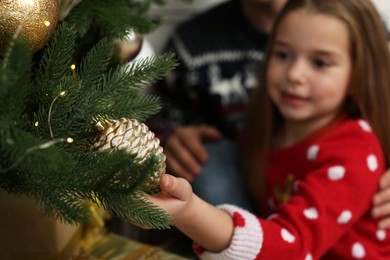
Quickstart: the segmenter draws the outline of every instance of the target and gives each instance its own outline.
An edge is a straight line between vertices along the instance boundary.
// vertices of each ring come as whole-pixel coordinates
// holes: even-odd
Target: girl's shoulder
[[[348,162],[356,166],[360,165],[360,163],[365,163],[375,158],[376,162],[375,163],[381,167],[384,163],[383,158],[383,153],[380,142],[369,123],[365,120],[361,119],[348,119],[337,127],[311,144],[313,146],[317,147],[317,150],[321,149],[321,155],[319,159],[321,158],[325,161],[341,161]]]
[[[379,146],[379,141],[376,136],[371,126],[366,120],[358,118],[359,119],[348,119],[346,120],[336,128],[319,138],[318,142],[326,142],[335,141],[338,143],[351,143],[351,142],[359,144],[360,143],[378,143]]]

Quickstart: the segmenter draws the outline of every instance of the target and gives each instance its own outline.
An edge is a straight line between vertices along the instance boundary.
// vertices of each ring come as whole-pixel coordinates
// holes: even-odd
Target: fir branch
[[[108,150],[110,151],[93,152],[83,153],[78,160],[78,164],[76,168],[78,172],[74,174],[79,180],[71,184],[78,190],[83,190],[83,187],[92,187],[97,193],[101,192],[106,193],[115,193],[132,194],[137,189],[148,191],[147,185],[144,185],[157,169],[156,162],[156,157],[153,156],[149,157],[141,164],[134,160],[135,155],[126,153],[122,150]],[[91,190],[87,190],[87,194],[91,192]]]
[[[116,217],[130,221],[132,223],[137,224],[141,226],[160,229],[169,229],[172,219],[165,211],[148,201],[140,194],[136,197],[137,196],[128,196],[127,198],[122,196],[117,198],[116,196],[111,194],[107,194],[102,202],[105,208],[110,212]],[[112,201],[117,201],[122,199],[121,203],[112,203]]]
[[[94,134],[92,122],[94,118],[103,115],[113,118],[119,118],[124,117],[137,119],[141,121],[156,113],[160,108],[160,104],[158,98],[154,96],[141,95],[139,89],[151,84],[169,72],[176,64],[173,55],[167,54],[138,61],[125,70],[120,67],[106,74],[95,75],[89,71],[95,71],[93,64],[98,63],[96,70],[103,71],[106,63],[96,60],[102,51],[107,51],[109,45],[106,45],[104,40],[99,47],[92,49],[83,62],[82,71],[79,75],[77,88],[63,88],[68,90],[66,96],[59,98],[55,103],[51,117],[52,126],[55,130],[55,137],[69,136],[81,142],[80,147],[86,147],[90,134]],[[39,115],[45,116],[48,112],[46,108],[41,108]],[[90,80],[96,84],[87,84]],[[44,120],[44,118],[35,118],[38,120]],[[45,130],[48,126],[42,128]],[[49,138],[46,133],[45,137]]]
[[[106,75],[102,84],[101,92],[94,92],[93,100],[98,100],[94,109],[102,114],[106,114],[115,118],[128,117],[144,120],[148,116],[156,112],[160,107],[157,97],[151,96],[142,96],[138,90],[153,84],[164,76],[177,65],[176,61],[173,54],[163,54],[163,55],[151,57],[134,61],[130,66],[125,69],[118,69],[111,72]],[[128,98],[123,99],[124,95]]]
[[[74,8],[73,8],[68,16],[65,20],[71,24],[73,24],[75,29],[77,33],[80,38],[84,37],[85,35],[89,30],[93,22],[93,20],[95,16],[95,10],[96,2],[94,1],[83,0]]]
[[[98,27],[106,36],[123,38],[131,29],[141,33],[148,33],[155,29],[157,25],[154,19],[147,18],[138,11],[141,9],[131,8],[132,4],[129,4],[124,0],[109,1],[105,0],[83,0],[70,13],[66,20],[72,24],[74,24],[80,38],[85,37],[92,27]]]
[[[169,227],[170,219],[168,215],[162,210],[146,202],[140,195],[142,190],[149,191],[153,189],[150,185],[149,181],[156,169],[156,156],[149,156],[143,163],[134,163],[134,155],[124,153],[121,149],[109,152],[105,151],[98,153],[84,154],[79,167],[75,167],[85,172],[75,174],[76,181],[69,179],[70,182],[62,181],[62,187],[66,187],[67,193],[61,197],[65,198],[69,197],[72,198],[87,199],[96,204],[101,204],[108,212],[117,217],[127,220],[131,219],[135,223],[157,228],[164,229]],[[56,191],[60,187],[53,187]],[[146,216],[145,214],[151,214]]]
[[[71,26],[66,23],[61,23],[58,27],[54,36],[46,48],[40,64],[39,68],[37,72],[37,77],[34,84],[38,87],[43,88],[49,84],[50,86],[57,85],[63,77],[69,75],[70,71],[69,69],[74,51],[75,45],[75,40],[76,36],[72,26]]]
[[[125,79],[122,83],[136,88],[144,88],[145,86],[149,86],[161,79],[168,74],[168,72],[175,68],[178,64],[174,54],[170,53],[165,53],[158,56],[153,56],[141,59],[136,60],[127,67],[123,75]]]
[[[124,117],[145,118],[159,109],[158,97],[141,95],[140,90],[166,75],[177,64],[172,55],[163,55],[159,57],[137,61],[125,70],[120,67],[112,68],[111,72],[107,72],[108,61],[112,52],[112,47],[105,39],[93,47],[81,63],[77,78],[71,74],[69,67],[73,59],[81,60],[84,55],[79,56],[85,49],[79,48],[86,39],[82,37],[78,39],[77,53],[75,44],[77,27],[81,37],[98,24],[101,28],[107,30],[106,34],[126,35],[129,30],[147,31],[153,27],[149,20],[140,16],[139,10],[129,8],[130,1],[84,0],[72,10],[69,21],[79,15],[72,27],[65,21],[59,25],[53,38],[43,51],[43,56],[35,73],[30,81],[31,56],[25,48],[17,42],[0,69],[0,108],[6,108],[0,110],[0,186],[10,193],[26,195],[35,199],[40,203],[48,215],[68,223],[86,223],[89,216],[83,201],[87,199],[95,203],[101,201],[111,213],[124,219],[131,219],[142,225],[167,229],[170,220],[164,211],[147,202],[142,196],[142,192],[153,192],[149,182],[157,166],[155,156],[150,156],[142,163],[136,163],[134,155],[126,154],[122,151],[98,152],[94,151],[91,146],[98,133],[94,126],[97,120]],[[69,135],[74,139],[74,143],[63,142]],[[13,95],[14,89],[18,89],[17,95]],[[27,95],[25,106],[22,102]]]
[[[127,35],[129,31],[135,31],[142,34],[146,34],[150,32],[155,29],[157,25],[155,21],[157,20],[148,19],[144,17],[127,11],[118,5],[112,5],[110,1],[110,3],[104,4],[97,10],[98,15],[97,24],[102,28],[104,32],[113,37],[117,37],[122,38]]]
[[[152,191],[154,187],[150,187],[150,178],[156,170],[156,157],[150,155],[142,164],[138,164],[139,168],[133,170],[128,172],[122,170],[116,174],[115,178],[111,178],[108,184],[109,189],[106,191],[102,190],[100,194],[101,196],[100,200],[105,209],[115,216],[132,222],[142,226],[161,229],[167,229],[171,220],[170,216],[164,211],[146,200],[142,192]],[[126,190],[132,191],[133,192],[121,193]],[[117,187],[119,183],[120,187]]]
[[[59,25],[53,38],[49,43],[45,50],[43,57],[39,65],[39,69],[37,70],[34,82],[29,95],[27,107],[29,107],[29,113],[34,112],[39,110],[38,105],[42,107],[49,107],[54,98],[63,91],[63,87],[61,83],[70,73],[70,66],[74,50],[75,38],[75,33],[71,26],[65,23]]]
[[[100,41],[88,52],[86,57],[83,60],[80,66],[79,77],[83,80],[84,84],[87,89],[86,91],[91,91],[91,88],[95,89],[95,86],[99,86],[102,79],[102,75],[107,71],[108,66],[113,54],[113,47],[112,43],[109,43],[107,39],[105,38]]]
[[[103,31],[112,36],[122,38],[127,35],[129,30],[133,30],[145,34],[150,32],[156,28],[156,24],[152,20],[131,12],[131,9],[127,8],[123,8],[123,4],[124,0],[118,0],[114,2],[112,1],[103,1],[100,5],[96,6],[96,11],[97,15],[96,20],[98,26],[103,29]]]
[[[31,52],[26,43],[22,40],[18,38],[12,42],[11,46],[12,46],[7,54],[7,61],[3,60],[3,65],[0,69],[0,97],[3,102],[0,102],[0,113],[2,114],[9,113],[14,118],[14,122],[19,119],[21,119],[20,116],[24,110],[26,94],[29,87],[30,79],[30,66],[32,58]]]
[[[166,2],[166,0],[153,0],[135,1],[128,0],[129,4],[135,9],[137,10],[137,13],[143,14],[147,12],[151,7],[151,6],[155,4],[161,6],[165,4]]]
[[[81,186],[76,188],[78,189],[82,186],[89,187],[94,187],[95,190],[108,189],[107,183],[114,174],[122,169],[127,172],[131,172],[131,168],[135,166],[134,163],[134,155],[127,154],[122,151],[101,151],[103,152],[90,151],[79,155],[77,169],[79,173],[76,175],[82,176],[80,182],[75,186]],[[84,178],[84,176],[90,176],[90,178]]]
[[[40,104],[37,111],[35,113],[33,118],[34,122],[39,122],[39,127],[35,127],[34,129],[41,138],[55,138],[76,137],[80,132],[80,128],[76,131],[72,131],[73,129],[71,126],[72,122],[68,118],[79,111],[73,105],[78,103],[80,98],[83,95],[81,86],[82,82],[77,80],[71,75],[65,77],[60,81],[59,86],[63,91],[61,92],[51,100],[50,104]]]
[[[82,200],[78,198],[71,196],[67,193],[52,189],[43,192],[37,197],[38,201],[41,201],[41,206],[44,211],[46,215],[54,219],[58,219],[63,222],[69,224],[87,224],[89,220],[90,216],[88,205]]]
[[[33,173],[44,173],[44,174],[61,170],[66,166],[70,167],[66,162],[71,160],[67,154],[62,150],[55,146],[56,143],[61,141],[65,142],[65,140],[51,141],[47,141],[37,138],[30,133],[16,128],[10,127],[7,129],[2,128],[2,132],[6,138],[3,141],[3,135],[1,138],[0,148],[1,154],[1,163],[0,174],[2,174],[16,170],[30,172],[26,177],[29,178],[33,178]]]
[[[133,118],[138,120],[143,121],[160,110],[161,107],[159,98],[156,96],[143,96],[139,97],[129,91],[130,92],[126,94],[120,93],[114,93],[108,96],[103,99],[97,104],[96,109],[101,111],[110,116],[110,118],[123,118],[121,117],[129,118]],[[117,98],[117,96],[121,96],[126,95],[127,99],[116,102],[112,102],[112,100]]]

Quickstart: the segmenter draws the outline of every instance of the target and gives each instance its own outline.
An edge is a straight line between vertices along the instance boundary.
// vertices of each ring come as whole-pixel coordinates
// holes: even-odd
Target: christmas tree
[[[37,32],[30,34],[24,27],[26,18],[16,20],[12,26],[0,26],[0,37],[9,36],[6,42],[0,42],[1,57],[0,64],[0,187],[10,194],[25,195],[38,201],[48,216],[73,224],[86,224],[89,219],[88,201],[101,206],[114,216],[146,226],[158,228],[168,228],[170,220],[163,210],[147,202],[141,194],[156,192],[159,175],[165,170],[164,158],[156,139],[141,122],[157,112],[160,105],[157,97],[143,94],[141,90],[164,76],[177,65],[171,53],[137,60],[128,65],[120,63],[114,39],[125,40],[129,33],[146,34],[158,26],[158,20],[147,18],[146,12],[151,4],[163,4],[157,0],[142,1],[132,0],[63,0],[57,5],[57,0],[40,0],[28,7],[28,1],[7,1],[0,5],[0,23],[7,23],[13,15],[23,13],[29,8],[29,20],[39,15],[37,9],[51,5],[60,10],[52,21],[43,20],[48,29],[54,27],[49,42],[37,47],[40,43],[34,42]],[[47,37],[44,31],[42,38]]]

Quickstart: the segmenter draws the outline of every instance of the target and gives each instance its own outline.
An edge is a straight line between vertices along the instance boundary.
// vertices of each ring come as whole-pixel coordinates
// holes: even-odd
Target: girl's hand
[[[376,193],[373,199],[373,205],[372,214],[374,218],[380,218],[382,219],[378,222],[379,228],[389,228],[390,226],[390,169],[388,169],[382,177],[381,176],[379,187],[380,185],[380,190]]]
[[[225,249],[229,246],[233,233],[234,226],[232,217],[227,213],[213,206],[202,200],[193,193],[190,183],[185,179],[172,176],[173,175],[165,174],[160,178],[160,184],[161,192],[154,196],[146,196],[150,201],[166,211],[172,217],[174,225],[186,235],[205,248],[214,252],[219,252]]]
[[[194,195],[192,191],[192,188],[188,181],[182,178],[175,177],[171,175],[167,174],[163,174],[160,180],[160,185],[161,191],[158,195],[152,196],[146,196],[149,200],[165,210],[173,219],[173,225],[179,219],[184,216],[185,217],[186,213],[190,206],[193,200]]]

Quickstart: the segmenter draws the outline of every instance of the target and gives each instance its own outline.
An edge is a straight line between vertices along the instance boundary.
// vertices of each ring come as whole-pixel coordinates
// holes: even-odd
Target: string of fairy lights
[[[54,104],[57,99],[66,95],[66,91],[61,91],[53,100],[49,108],[48,117],[48,124],[50,135],[52,139],[44,143],[30,147],[20,156],[18,157],[17,161],[12,164],[12,165],[5,169],[0,169],[0,173],[5,173],[10,171],[16,168],[28,155],[37,150],[41,150],[50,148],[50,147],[59,143],[65,142],[70,144],[74,142],[74,139],[72,137],[58,138],[54,138],[53,131],[51,125],[51,115]],[[9,44],[8,51],[5,53],[2,64],[3,68],[7,68],[10,52],[14,46],[14,41],[18,38],[23,27],[25,20],[21,20],[15,31]],[[75,64],[71,64],[71,72],[77,80],[76,66]],[[45,27],[49,27],[51,24],[49,20],[44,20],[43,23]],[[39,127],[39,120],[33,123],[35,127]],[[25,15],[26,19],[30,15]]]

